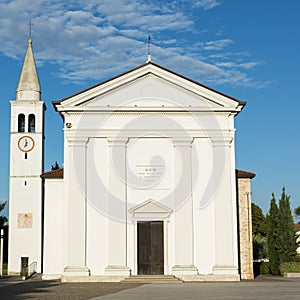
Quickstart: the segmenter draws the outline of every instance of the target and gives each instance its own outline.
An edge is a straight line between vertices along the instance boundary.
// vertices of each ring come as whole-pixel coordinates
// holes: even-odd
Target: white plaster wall
[[[41,158],[43,138],[40,133],[29,133],[31,134],[23,133],[16,133],[11,135],[11,148],[14,153],[11,157],[10,174],[11,177],[15,176],[18,177],[24,177],[25,180],[27,176],[28,177],[37,176],[38,178],[41,174],[42,168],[42,158]],[[25,159],[25,153],[18,149],[18,141],[22,136],[26,136],[28,135],[33,138],[35,145],[31,152],[27,152],[27,159]]]
[[[41,272],[41,227],[42,223],[41,218],[42,206],[42,181],[40,177],[43,170],[43,123],[44,103],[41,101],[11,101],[10,156],[10,184],[9,207],[9,223],[10,227],[9,234],[9,264],[8,269],[9,273],[13,273],[20,272],[20,266],[21,256],[29,257],[29,263],[37,261],[37,271]],[[27,155],[27,160],[24,153],[18,147],[18,142],[19,138],[26,135],[31,136],[35,142],[35,147]],[[18,214],[23,214],[25,213],[32,214],[32,228],[17,228]],[[28,133],[28,118],[29,114],[34,114],[36,119],[35,126],[36,133]],[[22,112],[25,116],[25,132],[18,133],[18,114]]]
[[[65,217],[66,221],[67,233],[66,238],[67,242],[66,246],[67,250],[67,259],[66,268],[72,268],[79,267],[83,268],[86,264],[86,216],[87,212],[86,185],[86,147],[87,137],[83,140],[69,140],[65,135],[65,153],[64,176],[64,186],[65,184],[64,195],[67,208]]]
[[[237,234],[236,205],[236,189],[234,177],[235,175],[235,163],[233,159],[234,155],[233,154],[234,148],[228,143],[222,145],[215,143],[214,148],[217,166],[222,166],[222,168],[214,168],[214,173],[215,181],[214,185],[215,195],[215,245],[216,243],[215,251],[216,263],[215,268],[217,273],[221,268],[221,272],[237,274],[238,270]]]
[[[107,242],[109,238],[108,233],[108,217],[107,213],[108,205],[108,165],[109,161],[108,156],[108,148],[106,139],[102,138],[93,138],[89,140],[87,151],[87,265],[92,275],[100,275],[104,274],[104,270],[107,265],[108,246]]]
[[[172,274],[172,267],[176,264],[175,255],[175,213],[171,213],[173,214],[171,215],[168,223],[168,260],[169,268],[168,273],[171,274]]]
[[[128,203],[128,209],[149,199],[152,199],[165,205],[172,209],[174,204],[172,194],[174,183],[174,153],[173,155],[174,149],[172,140],[167,138],[146,138],[143,137],[130,139],[127,148],[127,157]],[[140,174],[149,168],[156,169],[156,171],[146,171],[144,176]],[[149,178],[154,175],[153,179]]]
[[[21,257],[29,257],[29,264],[36,261],[38,264],[38,271],[41,270],[41,215],[41,201],[38,201],[42,194],[41,187],[41,178],[26,178],[27,185],[24,184],[24,178],[14,178],[10,180],[10,199],[14,199],[10,201],[9,214],[9,231],[10,235],[9,240],[9,256],[8,269],[9,273],[16,273],[20,272]],[[23,214],[26,213],[32,213],[32,228],[18,228],[18,214]]]
[[[193,210],[185,212],[187,221],[193,218],[193,239],[194,263],[201,274],[211,274],[217,257],[227,265],[232,265],[236,259],[234,230],[236,223],[233,215],[235,207],[233,203],[235,186],[231,178],[235,168],[231,152],[226,157],[226,171],[216,187],[214,177],[219,166],[213,155],[215,150],[212,146],[211,137],[218,142],[221,141],[221,148],[233,137],[233,116],[226,112],[213,112],[214,109],[224,108],[225,99],[221,106],[184,89],[157,78],[147,78],[105,94],[83,105],[86,109],[83,114],[76,112],[65,113],[65,122],[73,124],[70,129],[65,129],[65,165],[66,173],[65,182],[67,189],[65,196],[69,203],[83,193],[79,185],[86,182],[87,200],[87,211],[77,209],[76,214],[81,215],[78,229],[83,237],[82,228],[83,221],[86,216],[86,263],[92,274],[103,274],[105,268],[108,264],[108,221],[110,217],[108,200],[113,198],[108,195],[118,196],[120,192],[109,179],[112,171],[108,165],[116,163],[110,159],[109,144],[116,139],[123,139],[122,143],[128,141],[126,148],[127,178],[114,177],[113,182],[120,187],[125,180],[128,184],[125,200],[128,209],[151,198],[173,209],[172,199],[165,200],[173,191],[179,179],[174,177],[175,171],[174,162],[178,165],[180,157],[174,148],[174,138],[195,138],[192,144],[193,162],[192,160],[193,176],[192,184],[193,192]],[[158,156],[166,167],[166,173],[161,180],[150,187],[138,188],[128,171],[137,172],[137,165],[151,165],[151,158]],[[136,271],[136,224],[128,213],[127,236],[127,264],[131,270]],[[168,223],[168,271],[172,274],[172,268],[175,264],[175,220],[176,208]],[[82,174],[77,179],[72,177],[74,172],[74,145],[81,144],[80,160],[86,161],[86,167],[82,168]],[[225,209],[226,235],[220,236],[222,223],[221,216],[223,204]],[[145,112],[144,108],[171,109],[177,106],[178,111]],[[216,253],[216,243],[219,239],[219,246],[224,241],[227,247],[222,255],[222,248]],[[181,227],[179,236],[185,234],[185,228]],[[122,108],[123,112],[114,111],[118,106]],[[187,111],[196,107],[198,112]],[[230,232],[230,242],[226,238]],[[218,222],[215,218],[218,211]],[[216,155],[222,160],[222,155]],[[218,226],[218,236],[215,230]],[[231,251],[228,242],[232,244]],[[222,207],[217,210],[216,205]]]
[[[212,163],[213,157],[210,139],[203,139],[195,138],[193,144],[193,160],[197,160],[199,162],[193,164],[194,166],[198,164],[199,168],[197,169],[193,168],[193,189],[195,230],[195,249],[194,253],[195,257],[195,266],[197,267],[199,274],[211,274],[215,263],[215,229],[213,181],[211,180],[213,175],[212,170]]]
[[[160,203],[173,210],[174,208],[174,197],[173,193],[174,181],[174,149],[172,139],[162,137],[156,138],[149,138],[142,136],[141,138],[130,138],[127,147],[127,171],[128,187],[127,191],[128,209],[140,204],[150,199]],[[132,215],[128,213],[127,239],[128,237],[128,266],[133,270],[133,274],[137,274],[137,221],[132,219]],[[167,232],[163,232],[167,237],[165,246],[168,250],[168,258],[165,257],[165,262],[171,258],[171,254],[174,248],[174,238],[171,227],[175,225],[171,222],[167,222]],[[158,172],[155,179],[148,181],[140,178],[144,175],[139,175],[139,172],[143,172],[143,168],[146,169],[151,168],[160,168]],[[171,260],[168,264],[167,274],[171,274],[170,263],[175,262]],[[146,177],[151,176],[151,172],[149,172]]]
[[[66,230],[65,213],[66,213],[63,195],[64,184],[63,179],[46,179],[45,182],[44,209],[44,258],[43,275],[59,275],[63,273],[63,269],[66,263],[65,258],[66,244]]]
[[[11,105],[11,117],[10,128],[11,132],[18,132],[18,115],[21,113],[25,115],[25,132],[27,131],[28,125],[28,118],[29,114],[34,114],[36,119],[36,124],[35,131],[41,133],[43,130],[43,116],[44,102],[42,101],[29,101],[31,100],[19,101],[21,100],[16,101],[12,100],[14,101],[10,101]]]
[[[230,121],[227,113],[208,111],[210,112],[189,112],[185,110],[182,112],[171,111],[167,112],[160,111],[154,112],[139,112],[130,110],[128,107],[123,107],[127,112],[120,112],[116,111],[108,112],[94,112],[86,111],[83,115],[70,113],[65,115],[65,123],[71,123],[73,127],[70,131],[75,133],[78,137],[87,135],[94,137],[101,135],[106,137],[109,133],[116,134],[120,134],[121,132],[132,131],[141,136],[146,130],[151,131],[155,134],[159,132],[164,133],[168,131],[169,136],[176,131],[186,134],[186,130],[197,136],[202,133],[206,138],[216,134],[227,135],[229,129],[234,130]],[[221,129],[225,132],[220,132]],[[100,108],[105,110],[106,108]]]
[[[83,137],[87,140],[87,212],[87,265],[90,269],[92,274],[102,274],[107,262],[108,249],[105,242],[108,238],[107,220],[108,212],[108,191],[114,195],[114,190],[110,187],[109,182],[108,168],[110,163],[115,163],[110,160],[107,136],[100,137],[111,127],[119,128],[118,134],[123,137],[128,134],[126,124],[140,117],[134,114],[109,116],[109,122],[105,124],[105,129],[93,128],[95,115],[86,115],[84,125],[89,124],[89,130],[77,131],[75,135],[71,134],[72,130],[68,132],[67,136],[72,136],[79,139]],[[128,140],[126,152],[127,158],[127,201],[128,209],[151,198],[164,204],[174,210],[174,203],[165,200],[167,196],[171,194],[178,178],[174,178],[174,148],[172,138],[160,136],[160,128],[149,116],[149,123],[145,123],[131,136],[127,136]],[[194,261],[199,273],[204,274],[210,274],[215,263],[215,207],[214,203],[216,195],[214,180],[210,179],[215,175],[213,171],[213,149],[211,140],[207,137],[211,132],[203,130],[204,134],[194,138],[192,145],[193,161],[193,184],[194,252]],[[137,187],[128,173],[130,170],[136,172],[136,166],[142,164],[151,165],[151,159],[157,155],[166,166],[166,174],[158,183],[146,188]],[[135,228],[136,224],[132,222],[130,215],[128,213],[127,238],[127,262],[130,269],[136,272],[136,243]],[[189,115],[177,117],[169,115],[182,128],[173,130],[173,134],[176,138],[179,131],[181,136],[193,135],[194,119]],[[171,273],[171,268],[176,264],[174,252],[175,242],[174,216],[172,215],[168,224],[168,261],[169,273]],[[235,187],[227,187],[229,177],[224,177],[225,182],[221,184],[222,190],[226,190],[225,195],[229,196],[229,204],[233,199],[232,189]],[[229,219],[232,238],[234,238],[234,221],[231,213]],[[77,117],[73,115],[67,119],[73,122]],[[96,133],[100,138],[86,138],[92,136]],[[218,136],[223,138],[223,132],[217,131]],[[232,263],[232,254],[226,252],[225,256],[230,255]],[[111,120],[116,123],[112,127]],[[172,129],[167,125],[164,129]],[[141,135],[142,127],[145,132]],[[230,124],[227,118],[226,125]],[[130,129],[134,132],[134,126]],[[191,218],[188,214],[185,218]],[[123,177],[118,180],[125,180]],[[208,125],[210,121],[205,121]],[[71,150],[67,146],[67,151]],[[184,229],[180,234],[184,234]]]

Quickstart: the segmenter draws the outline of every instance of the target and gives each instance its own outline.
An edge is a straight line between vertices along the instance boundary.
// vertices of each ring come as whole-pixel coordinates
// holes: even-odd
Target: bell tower
[[[32,39],[29,38],[26,52],[16,92],[16,100],[10,101],[11,107],[10,140],[10,180],[9,203],[9,245],[8,270],[9,274],[15,274],[20,272],[21,257],[28,257],[28,264],[36,264],[37,272],[41,272],[42,268],[42,196],[43,192],[41,175],[43,171],[44,149],[44,113],[46,109],[44,102],[41,99],[41,89],[32,48]]]

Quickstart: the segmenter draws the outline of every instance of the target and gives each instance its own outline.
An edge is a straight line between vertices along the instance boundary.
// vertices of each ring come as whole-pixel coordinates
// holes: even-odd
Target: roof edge
[[[209,87],[197,81],[180,74],[155,63],[151,61],[150,61],[131,69],[113,77],[103,81],[99,83],[80,91],[69,96],[61,99],[52,101],[52,103],[56,111],[57,111],[56,105],[58,105],[62,102],[66,100],[88,91],[106,83],[110,81],[112,81],[129,73],[135,71],[148,65],[152,65],[176,76],[183,78],[183,79],[193,83],[207,89],[220,95],[228,98],[239,103],[242,107],[241,110],[247,103],[247,102],[240,100],[221,92],[215,89]]]
[[[64,177],[64,168],[59,168],[61,169],[57,169],[42,173],[40,176],[41,178],[46,179],[63,179]]]

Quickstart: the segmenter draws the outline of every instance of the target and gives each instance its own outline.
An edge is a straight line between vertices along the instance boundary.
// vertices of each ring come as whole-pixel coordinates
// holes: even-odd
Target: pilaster
[[[213,274],[218,275],[238,275],[237,240],[236,235],[237,229],[235,191],[235,183],[234,179],[235,173],[235,167],[232,143],[233,139],[228,137],[220,138],[212,139],[212,143],[214,164],[214,185],[215,195],[214,199],[215,203],[215,265],[213,268]]]
[[[127,265],[127,197],[126,160],[126,146],[129,138],[114,138],[112,139],[108,139],[108,143],[110,156],[109,171],[109,199],[108,210],[109,214],[108,219],[108,265],[105,269],[105,274],[113,276],[130,276],[131,271]]]
[[[176,207],[175,216],[175,264],[172,269],[174,275],[197,275],[197,269],[194,265],[194,232],[193,205],[192,182],[191,150],[193,139],[191,138],[173,138],[173,144],[176,150],[175,157],[175,180],[178,180],[175,189],[175,209]]]
[[[86,265],[86,216],[87,210],[86,187],[86,158],[87,138],[73,138],[67,140],[68,145],[67,149],[68,153],[68,163],[65,172],[66,189],[68,202],[67,209],[67,253],[66,257],[67,261],[67,265],[64,270],[64,276],[89,276],[89,271]]]

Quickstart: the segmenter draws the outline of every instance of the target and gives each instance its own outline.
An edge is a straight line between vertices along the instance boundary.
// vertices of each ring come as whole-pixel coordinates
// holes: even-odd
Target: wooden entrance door
[[[164,256],[163,233],[163,221],[152,221],[150,222],[138,222],[137,226],[138,238],[137,242],[138,244],[138,274],[143,275],[159,275],[164,274]]]

